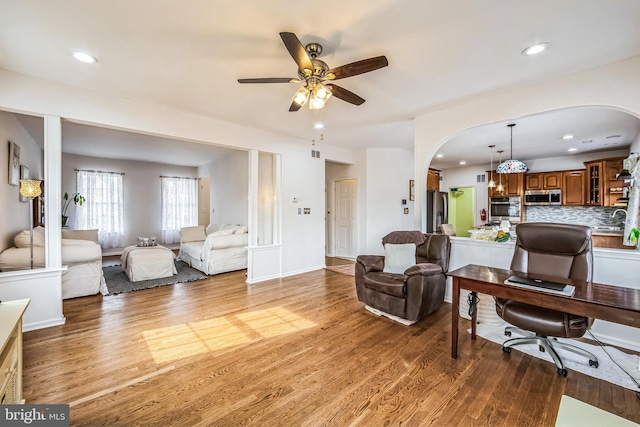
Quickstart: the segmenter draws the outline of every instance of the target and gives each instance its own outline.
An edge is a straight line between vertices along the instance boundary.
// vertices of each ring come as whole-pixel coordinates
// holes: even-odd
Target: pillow
[[[26,248],[30,247],[30,230],[23,230],[14,237],[14,243],[17,248]],[[34,247],[45,247],[45,239],[44,228],[40,226],[33,228],[33,243]]]
[[[61,237],[64,239],[85,240],[92,241],[98,244],[98,229],[80,230],[75,230],[63,229]]]
[[[248,226],[235,226],[234,229],[234,234],[243,234],[248,232]]]
[[[210,235],[216,236],[220,236],[229,235],[233,234],[233,230],[229,229],[225,230],[219,230],[215,232],[214,232]]]
[[[233,230],[236,225],[234,224],[221,224],[218,229],[218,231],[223,230]]]
[[[209,224],[206,229],[206,235],[208,235],[218,230],[219,226],[218,224]]]
[[[403,274],[406,269],[416,264],[416,246],[414,243],[404,244],[392,244],[388,243],[384,245],[385,249],[385,256],[383,272],[398,274]]]
[[[202,225],[197,225],[199,226],[185,227],[181,228],[181,242],[184,243],[196,241],[202,241],[206,240],[205,227]]]

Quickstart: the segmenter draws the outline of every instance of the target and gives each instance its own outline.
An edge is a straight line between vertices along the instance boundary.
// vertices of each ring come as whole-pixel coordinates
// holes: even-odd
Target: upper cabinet
[[[504,188],[503,192],[498,192],[496,188],[488,188],[489,197],[518,197],[523,195],[524,185],[524,174],[520,173],[513,173],[511,174],[494,174],[493,178],[497,185],[501,182]]]
[[[440,183],[440,171],[434,169],[430,169],[428,170],[427,179],[427,183],[426,185],[427,191],[439,191]]]
[[[603,206],[603,161],[585,162],[586,170],[586,205],[591,206]]]
[[[604,206],[624,206],[628,203],[624,198],[625,194],[624,189],[624,182],[616,180],[616,175],[622,171],[624,158],[612,158],[604,161],[603,189],[604,201]]]
[[[562,206],[583,206],[585,203],[585,193],[584,188],[585,170],[578,170],[576,171],[564,171],[562,174]]]
[[[543,173],[527,173],[525,176],[525,190],[539,190],[560,189],[562,185],[562,172],[547,172]]]

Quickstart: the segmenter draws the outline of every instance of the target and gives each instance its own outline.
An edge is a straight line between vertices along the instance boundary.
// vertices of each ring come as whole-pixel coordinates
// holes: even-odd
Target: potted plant
[[[63,227],[67,226],[69,218],[66,214],[70,203],[72,202],[76,205],[82,205],[86,200],[84,196],[77,192],[70,196],[66,191],[63,196],[64,204],[62,211],[62,225]]]

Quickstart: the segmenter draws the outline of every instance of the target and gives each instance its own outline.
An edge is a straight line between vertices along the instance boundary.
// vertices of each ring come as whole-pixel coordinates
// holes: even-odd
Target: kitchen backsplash
[[[551,206],[526,206],[525,215],[525,222],[552,222],[578,224],[592,226],[615,226],[624,227],[624,223],[626,215],[621,212],[617,213],[614,218],[610,218],[614,211],[620,208],[610,207],[573,207]]]

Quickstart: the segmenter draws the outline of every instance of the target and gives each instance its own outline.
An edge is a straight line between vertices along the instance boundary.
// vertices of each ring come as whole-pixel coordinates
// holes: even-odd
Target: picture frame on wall
[[[25,180],[29,179],[29,168],[23,165],[20,165],[20,178],[21,180]],[[30,199],[20,194],[19,198],[20,202],[28,202],[29,200]]]
[[[20,147],[16,144],[10,141],[9,142],[9,184],[11,185],[18,186],[20,177]]]
[[[410,201],[414,201],[415,197],[415,182],[414,180],[410,180],[409,183],[409,199]]]

